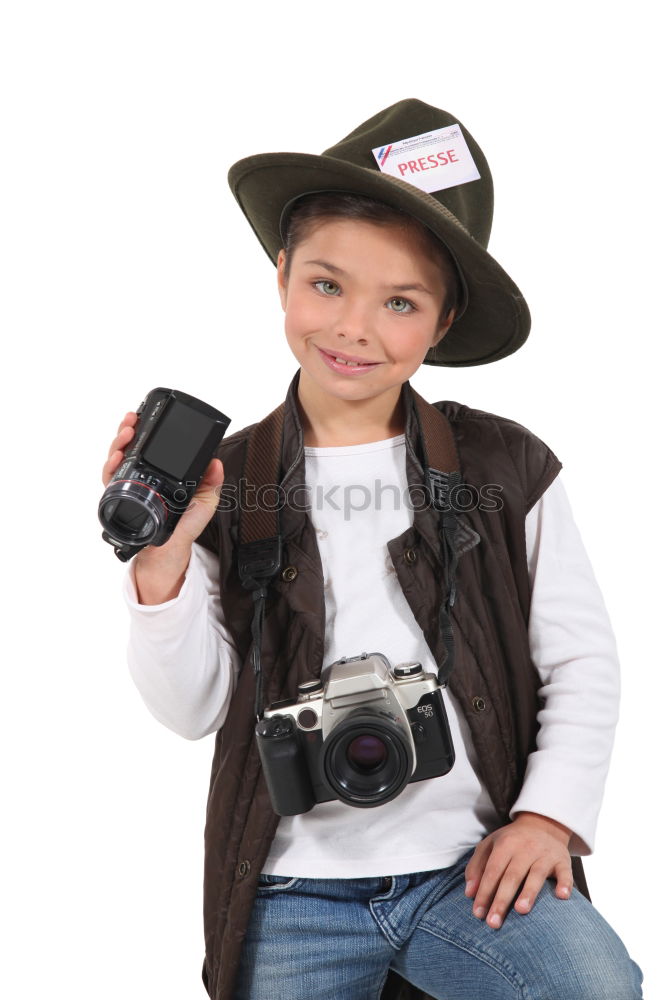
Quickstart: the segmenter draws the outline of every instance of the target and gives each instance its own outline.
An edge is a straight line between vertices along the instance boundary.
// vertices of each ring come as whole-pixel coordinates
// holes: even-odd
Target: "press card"
[[[372,152],[381,171],[406,181],[429,193],[480,179],[480,175],[458,123],[443,128],[375,148]]]

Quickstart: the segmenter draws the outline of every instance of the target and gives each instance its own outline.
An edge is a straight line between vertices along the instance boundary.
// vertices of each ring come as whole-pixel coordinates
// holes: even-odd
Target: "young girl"
[[[414,502],[427,470],[421,413],[409,380],[421,363],[449,366],[489,363],[518,350],[529,332],[529,311],[517,287],[486,251],[492,216],[492,181],[485,155],[455,117],[413,99],[383,110],[321,156],[267,153],[238,162],[229,173],[232,189],[262,245],[276,263],[287,339],[299,365],[280,412],[280,489],[290,500],[278,512],[283,558],[267,589],[260,647],[265,707],[278,700],[294,701],[301,685],[341,658],[379,650],[392,664],[417,661],[434,676],[442,663],[454,666],[442,695],[456,759],[447,774],[407,783],[398,795],[372,808],[357,808],[335,797],[289,817],[274,813],[257,751],[252,631],[255,601],[238,577],[239,493],[251,426],[225,439],[169,543],[141,551],[130,564],[125,593],[131,615],[130,670],[152,714],[187,739],[217,732],[206,821],[204,984],[214,1000],[430,998],[469,1000],[515,997],[626,1000],[641,997],[642,972],[588,898],[580,857],[591,853],[617,716],[619,666],[612,629],[559,478],[560,462],[545,444],[515,421],[448,401],[434,404],[449,424],[467,493],[457,509],[455,590],[434,505]],[[112,443],[102,479],[107,484],[133,435],[136,414],[128,413]]]

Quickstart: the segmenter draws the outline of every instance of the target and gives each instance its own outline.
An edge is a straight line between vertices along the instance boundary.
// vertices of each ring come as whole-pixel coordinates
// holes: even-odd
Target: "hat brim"
[[[429,194],[398,178],[329,156],[297,153],[266,153],[243,158],[230,168],[228,179],[233,193],[259,241],[275,265],[281,247],[280,222],[285,205],[304,194],[325,191],[340,191],[365,195],[396,208],[419,220],[448,246],[465,278],[468,299],[466,309],[452,325],[443,339],[426,355],[425,364],[459,367],[485,364],[502,359],[518,350],[527,338],[530,328],[530,313],[526,302],[517,286],[490,254],[472,237],[453,214]]]

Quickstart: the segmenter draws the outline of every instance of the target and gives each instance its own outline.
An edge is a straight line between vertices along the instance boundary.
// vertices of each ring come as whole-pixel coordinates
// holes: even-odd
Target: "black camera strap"
[[[268,585],[281,569],[282,551],[279,511],[263,509],[256,503],[243,503],[244,494],[265,495],[265,489],[280,483],[284,406],[283,402],[249,432],[243,471],[240,510],[238,569],[242,585],[253,593],[254,611],[251,625],[252,641],[252,663],[256,681],[255,714],[258,721],[263,717],[263,686],[261,668],[261,646]],[[451,494],[454,487],[461,483],[460,465],[454,438],[448,418],[411,388],[418,418],[418,428],[425,469],[425,485],[434,507],[439,513],[439,533],[444,571],[444,595],[439,614],[439,625],[445,649],[445,657],[438,667],[438,683],[445,686],[454,668],[454,645],[450,614],[456,595],[455,579],[458,557],[457,537],[458,518],[451,501]]]
[[[247,497],[252,489],[258,490],[259,496],[265,495],[262,487],[276,486],[280,480],[284,402],[252,429],[248,437],[241,485],[238,566],[239,577],[244,588],[252,591],[254,610],[251,626],[252,642],[252,661],[255,678],[255,714],[258,721],[263,717],[263,683],[261,669],[261,651],[263,627],[268,584],[280,570],[282,559],[282,544],[278,510],[264,510],[259,503],[247,504]]]
[[[452,490],[461,484],[460,464],[453,434],[448,419],[441,412],[412,389],[419,423],[420,439],[424,459],[426,487],[434,507],[439,513],[439,533],[444,571],[444,596],[439,612],[439,626],[446,653],[443,661],[438,668],[438,681],[440,685],[446,685],[454,667],[454,642],[450,614],[456,595],[456,574],[458,559],[457,537],[458,531],[458,518],[452,502]]]

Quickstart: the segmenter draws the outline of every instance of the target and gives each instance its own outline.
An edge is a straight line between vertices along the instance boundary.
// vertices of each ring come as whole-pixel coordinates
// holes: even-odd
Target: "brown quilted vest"
[[[545,444],[519,423],[451,401],[434,404],[449,420],[458,451],[463,481],[487,498],[490,484],[502,507],[487,500],[464,512],[463,518],[481,540],[458,558],[456,601],[451,611],[455,645],[455,667],[448,688],[463,708],[477,752],[479,772],[504,825],[522,785],[528,755],[536,746],[539,676],[530,659],[527,628],[530,598],[525,539],[525,516],[563,467]],[[230,1000],[257,880],[280,818],[272,810],[254,738],[254,676],[250,662],[252,595],[240,585],[237,570],[238,510],[232,499],[242,472],[249,426],[223,440],[217,453],[225,467],[225,484],[218,512],[197,541],[220,556],[220,596],[226,625],[241,652],[243,667],[224,726],[217,734],[211,774],[205,832],[204,923],[206,954],[202,976],[210,998]],[[281,512],[284,568],[269,587],[261,649],[265,703],[295,697],[298,683],[318,677],[323,665],[325,609],[322,569],[315,532],[308,514],[286,505]],[[438,518],[432,507],[414,511],[414,525],[387,544],[401,588],[438,664],[445,656],[437,618],[443,597]],[[305,482],[303,438],[296,402],[299,371],[290,385],[285,402],[281,485],[284,490]],[[424,484],[411,385],[403,385],[408,484],[416,486]],[[390,972],[381,1000],[424,1000],[424,995]],[[589,898],[580,858],[573,859],[575,885]]]

